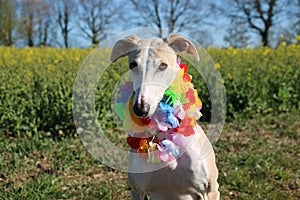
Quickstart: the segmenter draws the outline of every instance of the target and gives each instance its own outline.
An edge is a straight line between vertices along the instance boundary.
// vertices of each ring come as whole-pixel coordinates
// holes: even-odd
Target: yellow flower
[[[54,64],[58,64],[59,62],[58,58],[57,60],[56,58],[53,62]]]
[[[282,39],[284,38],[284,35],[282,34],[280,34],[279,38]]]
[[[220,69],[220,67],[221,67],[219,63],[216,63],[215,65],[216,69]]]
[[[227,73],[227,75],[228,79],[232,79],[233,78],[231,73]]]
[[[285,47],[286,46],[286,42],[284,41],[283,40],[280,44],[280,46]]]

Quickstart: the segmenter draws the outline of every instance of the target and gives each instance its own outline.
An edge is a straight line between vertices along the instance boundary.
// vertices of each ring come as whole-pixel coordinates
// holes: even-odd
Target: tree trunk
[[[32,38],[29,37],[28,40],[28,46],[30,47],[34,47],[34,43],[32,39]]]
[[[268,33],[270,31],[265,30],[267,31],[262,32],[261,36],[262,38],[262,45],[265,46],[269,46]]]

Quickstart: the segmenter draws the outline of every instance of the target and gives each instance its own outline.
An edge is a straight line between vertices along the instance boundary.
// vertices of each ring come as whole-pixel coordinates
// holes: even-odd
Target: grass
[[[75,135],[74,120],[72,116],[72,100],[74,81],[79,67],[92,49],[85,49],[25,48],[21,49],[0,47],[0,55],[4,54],[0,60],[0,78],[3,84],[0,85],[0,199],[129,199],[130,189],[127,182],[127,175],[104,166],[93,158]],[[220,71],[226,89],[228,121],[219,140],[215,146],[218,167],[220,173],[219,180],[222,199],[300,199],[300,167],[299,163],[300,147],[299,84],[300,71],[298,54],[300,45],[281,45],[276,49],[267,48],[247,49],[222,48],[206,49],[216,63],[215,67]],[[115,63],[111,70],[103,74],[105,83],[97,88],[95,99],[99,119],[104,119],[107,136],[120,147],[127,146],[124,135],[118,135],[114,119],[106,115],[110,108],[110,94],[121,74],[125,71],[126,58]],[[195,75],[193,81],[200,94],[204,107],[203,111],[210,110],[210,98],[204,83]],[[96,65],[89,65],[89,74],[93,74],[100,62],[108,58],[109,48],[94,52],[91,62],[97,60]],[[85,120],[89,119],[91,109],[87,106],[83,108],[79,106],[79,110],[87,109],[87,116],[79,115]],[[214,76],[207,80],[214,82]]]
[[[221,190],[223,194],[223,199],[295,199],[299,198],[300,170],[298,161],[300,152],[299,145],[300,127],[299,116],[292,116],[282,115],[277,117],[267,117],[262,119],[248,120],[244,127],[238,127],[234,124],[227,125],[223,134],[216,147],[220,176]]]
[[[45,137],[38,138],[37,136],[22,138],[13,137],[8,133],[0,136],[0,199],[130,199],[130,189],[127,182],[127,175],[104,166],[97,162],[87,151],[78,138],[66,137],[62,134],[60,138],[53,139]],[[219,171],[219,180],[222,199],[300,199],[300,171],[299,158],[300,148],[299,144],[300,128],[300,116],[295,114],[283,114],[278,116],[267,116],[263,118],[257,116],[252,119],[242,121],[238,124],[234,122],[226,124],[220,138],[215,147]]]

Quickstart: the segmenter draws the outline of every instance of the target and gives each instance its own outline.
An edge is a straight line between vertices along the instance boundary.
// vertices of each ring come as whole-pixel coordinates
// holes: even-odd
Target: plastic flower
[[[114,110],[115,112],[121,120],[124,120],[125,118],[125,109],[126,107],[124,103],[116,103],[114,107]]]
[[[194,130],[193,128],[196,123],[195,119],[191,118],[187,116],[180,122],[179,128],[178,126],[174,131],[181,134],[185,136],[189,136],[194,134]]]
[[[143,138],[141,139],[140,139],[139,143],[139,147],[137,151],[139,154],[140,152],[142,157],[148,156],[145,154],[148,153],[148,148],[149,150],[150,146],[147,140],[148,139]]]
[[[182,120],[185,116],[185,111],[181,103],[177,101],[176,103],[175,101],[173,105],[174,109],[174,115],[180,119]]]
[[[127,138],[127,143],[130,147],[134,149],[138,149],[140,145],[140,140],[141,138],[129,136]]]
[[[183,81],[188,82],[190,82],[192,80],[192,76],[186,73],[188,69],[188,68],[187,64],[183,63],[184,64],[179,64],[179,67],[184,70],[184,72],[182,76],[183,80]]]
[[[156,153],[157,147],[157,143],[155,143],[151,141],[149,143],[148,155],[148,159],[147,162],[152,163],[157,163],[161,162],[161,161],[157,155]]]
[[[173,107],[168,104],[160,102],[159,105],[159,109],[160,109],[164,112],[166,113],[166,118],[167,116],[166,120],[167,118],[166,122],[172,125],[172,128],[177,128],[175,127],[179,126],[179,122],[177,118],[173,115],[174,110]]]
[[[184,73],[186,73],[188,68],[187,64],[183,63],[184,64],[180,64],[179,67],[182,69],[184,69]]]
[[[168,139],[178,145],[184,148],[188,145],[187,144],[185,140],[185,136],[181,135],[183,134],[175,133],[171,133],[170,135],[169,133]]]
[[[195,93],[193,88],[189,88],[189,89],[186,94],[186,98],[190,99],[189,100],[189,104],[194,104],[196,102]]]
[[[126,82],[121,88],[121,95],[117,100],[115,105],[114,108],[115,113],[118,115],[121,120],[124,120],[126,118],[125,111],[126,113],[126,108],[125,104],[128,102],[134,91],[133,87],[133,83],[131,82]]]
[[[182,78],[184,74],[184,69],[181,69],[178,73],[173,82],[169,87],[170,91],[171,90],[175,93],[180,94],[184,94],[186,93],[188,89],[187,85],[183,80]]]
[[[158,130],[161,131],[167,131],[170,127],[171,129],[171,125],[167,123],[167,114],[161,110],[157,109],[154,114],[153,114],[151,118],[151,122],[148,126],[149,128],[153,128]]]
[[[200,110],[202,109],[202,102],[198,96],[197,90],[194,90],[195,93],[196,103],[195,103],[199,111]]]
[[[121,96],[117,99],[117,103],[123,102],[124,103],[128,102],[128,101],[132,95],[134,91],[133,86],[133,82],[127,82],[123,85],[122,85],[121,89],[120,93],[121,91]]]
[[[157,145],[158,150],[160,151],[159,153],[159,157],[162,161],[167,162],[173,161],[175,158],[179,156],[179,147],[171,141],[167,139],[164,140],[160,143],[162,144]]]
[[[180,65],[181,61],[181,59],[178,55],[177,60],[177,64]]]
[[[192,107],[191,105],[188,111],[187,109],[187,112],[188,116],[197,120],[202,116],[202,113],[201,113],[196,105],[192,105]]]
[[[180,95],[174,92],[170,89],[167,89],[164,94],[164,98],[162,99],[166,99],[164,100],[166,104],[167,103],[171,105],[177,100],[180,99]]]

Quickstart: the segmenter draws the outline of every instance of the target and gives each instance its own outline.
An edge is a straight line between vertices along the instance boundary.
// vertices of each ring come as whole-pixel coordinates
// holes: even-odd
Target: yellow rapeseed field
[[[77,72],[81,64],[92,49],[27,48],[0,47],[0,76],[1,80],[0,87],[0,132],[20,133],[41,132],[48,132],[55,135],[59,130],[71,133],[75,133],[72,116],[72,89]],[[283,42],[277,49],[263,47],[255,48],[237,49],[230,47],[226,49],[220,48],[206,48],[207,52],[211,55],[214,60],[216,68],[221,72],[223,81],[226,88],[228,120],[241,115],[247,115],[284,112],[296,112],[300,106],[300,67],[300,45],[292,44],[288,46]],[[108,75],[113,76],[116,81],[127,68],[126,58],[125,58],[115,64],[112,71]],[[206,92],[205,85],[201,85],[199,91],[201,99],[210,99]],[[113,85],[108,84],[100,96],[110,96]],[[108,110],[110,105],[105,104],[97,107],[100,113],[104,110]],[[107,54],[109,50],[103,50]]]

